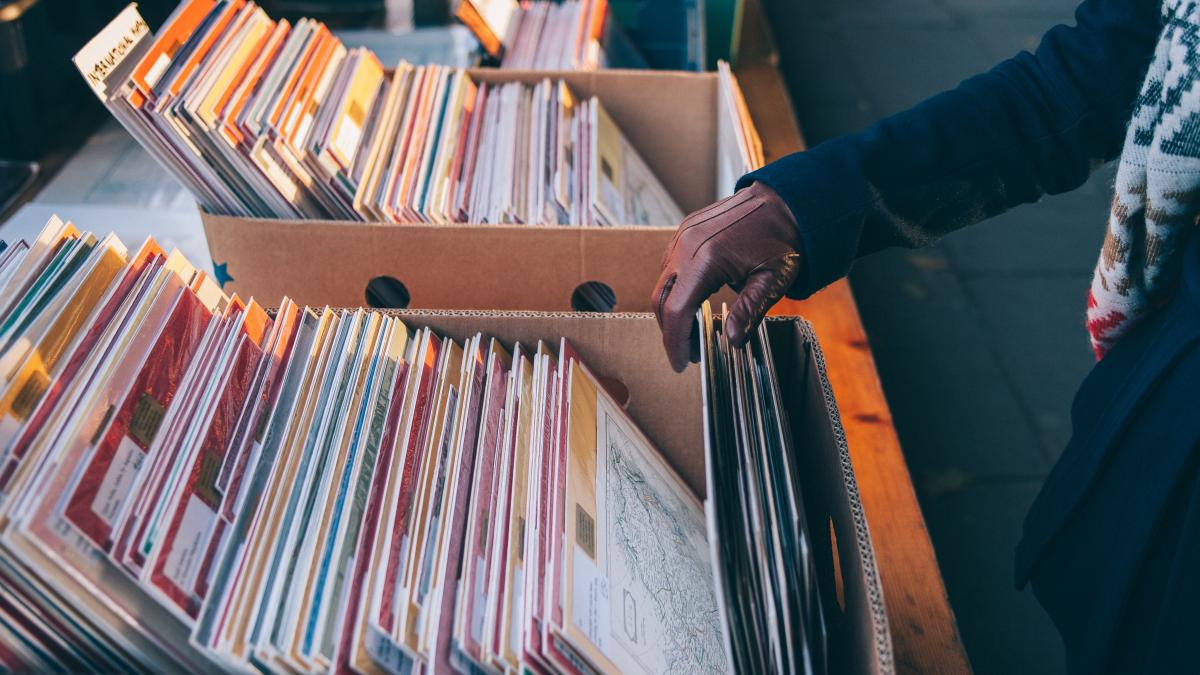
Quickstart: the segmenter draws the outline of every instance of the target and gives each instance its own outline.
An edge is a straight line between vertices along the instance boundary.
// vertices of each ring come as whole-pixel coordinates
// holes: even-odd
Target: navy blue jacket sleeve
[[[1046,33],[1035,53],[1024,52],[910,109],[880,121],[861,132],[839,137],[772,163],[739,179],[739,188],[758,180],[772,187],[789,204],[801,230],[807,268],[788,295],[803,298],[844,275],[855,258],[890,246],[924,246],[949,232],[1047,195],[1078,188],[1095,168],[1119,155],[1128,119],[1153,53],[1161,23],[1159,0],[1086,0],[1077,9],[1075,26],[1058,25]]]

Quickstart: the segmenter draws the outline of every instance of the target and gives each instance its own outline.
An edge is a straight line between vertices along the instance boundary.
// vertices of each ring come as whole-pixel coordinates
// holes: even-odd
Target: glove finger
[[[698,360],[698,344],[693,344],[694,338],[699,336],[696,328],[695,315],[703,301],[719,289],[721,284],[704,275],[679,275],[674,278],[674,283],[667,286],[656,305],[663,337],[663,344],[672,368],[677,372],[682,372],[687,366],[689,362]]]
[[[739,294],[725,322],[726,335],[732,344],[739,347],[745,344],[748,337],[757,327],[771,307],[782,298],[787,289],[794,280],[798,270],[797,265],[798,256],[788,255],[758,267],[747,277]]]
[[[664,267],[650,295],[650,306],[654,313],[661,331],[663,324],[663,309],[666,299],[675,283],[677,275],[674,269],[667,269]]]

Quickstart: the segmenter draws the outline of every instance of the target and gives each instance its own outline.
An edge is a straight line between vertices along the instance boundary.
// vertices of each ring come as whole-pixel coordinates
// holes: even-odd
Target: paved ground
[[[1061,673],[1064,669],[1061,644],[1053,627],[1030,594],[1012,590],[1012,554],[1026,509],[1069,434],[1069,407],[1075,388],[1092,363],[1082,324],[1085,291],[1101,240],[1113,170],[1109,166],[1078,191],[1017,209],[921,251],[892,251],[858,262],[851,278],[937,552],[965,645],[977,673]],[[798,113],[810,144],[856,129],[940,91],[1022,49],[1032,49],[1047,27],[1071,20],[1072,0],[785,0],[772,3],[772,17]]]

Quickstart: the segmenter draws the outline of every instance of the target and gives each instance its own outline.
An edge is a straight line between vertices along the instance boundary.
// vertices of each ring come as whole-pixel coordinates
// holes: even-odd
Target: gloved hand
[[[772,305],[780,299],[800,273],[802,262],[800,237],[794,217],[783,199],[769,186],[755,182],[731,196],[691,214],[681,223],[664,256],[661,275],[651,297],[663,336],[664,346],[673,369],[681,373],[690,361],[698,361],[698,340],[692,340],[696,313],[703,301],[727,284],[740,293],[725,320],[725,333],[734,345],[742,345]]]

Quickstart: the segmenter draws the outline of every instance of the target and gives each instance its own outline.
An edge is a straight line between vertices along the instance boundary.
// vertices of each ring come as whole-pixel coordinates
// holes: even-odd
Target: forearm
[[[1126,120],[1150,56],[1158,27],[1158,3],[1088,0],[1078,9],[1078,27],[1058,27],[1047,34],[1036,54],[1024,53],[906,111],[885,119],[862,132],[842,137],[783,159],[742,178],[741,186],[758,180],[774,188],[788,204],[800,225],[807,270],[790,293],[801,298],[845,274],[854,258],[890,246],[921,246],[949,232],[989,217],[1014,206],[1078,187],[1095,167],[1119,154]]]

